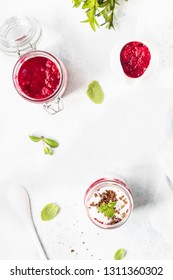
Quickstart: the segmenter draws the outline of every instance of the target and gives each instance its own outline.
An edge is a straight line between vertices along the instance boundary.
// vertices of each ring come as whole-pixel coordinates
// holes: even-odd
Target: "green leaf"
[[[101,13],[103,16],[106,22],[107,20],[108,22],[108,17],[107,8],[106,8],[104,9],[103,9]]]
[[[94,32],[95,30],[96,32],[96,28],[95,24],[94,19],[90,19],[90,22],[89,20],[90,25]]]
[[[86,93],[91,100],[95,103],[97,104],[101,104],[103,102],[104,98],[104,93],[99,83],[97,82],[99,81],[94,81],[92,82],[88,85],[87,93],[86,91]]]
[[[108,207],[106,203],[105,202],[103,203],[102,204],[99,208],[98,206],[98,211],[104,213],[107,208]]]
[[[47,154],[52,155],[53,155],[53,151],[47,146],[44,146],[44,151],[45,155],[49,155]]]
[[[104,215],[108,217],[109,218],[113,217],[115,214],[114,208],[109,207],[104,211]]]
[[[37,142],[39,142],[42,138],[41,137],[31,136],[29,134],[29,137],[32,141]]]
[[[114,4],[115,0],[111,0],[109,1],[110,3],[111,8],[114,7],[115,3]]]
[[[110,202],[108,203],[108,207],[114,207],[115,206],[117,202],[115,200],[114,202]]]
[[[47,138],[43,138],[43,141],[51,147],[53,148],[57,148],[59,145],[60,144],[56,141],[52,139]]]
[[[48,204],[42,209],[41,214],[41,219],[44,221],[48,221],[54,218],[58,213],[60,209],[59,206],[58,206],[53,203],[49,203],[51,204]]]
[[[87,9],[85,8],[89,9],[87,8],[91,9],[94,8],[95,4],[96,1],[94,0],[86,0],[83,5],[82,8],[83,9]]]
[[[105,216],[109,218],[113,217],[115,214],[114,206],[116,205],[116,202],[109,202],[107,205],[104,201],[100,206],[99,208],[98,206],[98,211],[102,213],[104,213]]]
[[[74,7],[78,8],[81,4],[83,0],[72,0],[73,4],[74,2]]]
[[[99,29],[100,27],[96,19],[94,17],[94,22]]]
[[[49,147],[45,146],[44,147],[44,152],[45,154],[49,154]]]
[[[87,13],[88,18],[90,19],[94,19],[94,9],[89,9]]]
[[[89,23],[90,21],[90,19],[86,19],[86,20],[81,21],[81,23]]]
[[[114,255],[114,260],[121,260],[125,257],[126,253],[125,249],[121,248],[119,250],[118,249]]]
[[[101,3],[97,6],[100,8],[104,8],[103,7],[107,6],[107,3],[105,2]]]
[[[53,152],[50,148],[49,151],[49,155],[53,155]]]

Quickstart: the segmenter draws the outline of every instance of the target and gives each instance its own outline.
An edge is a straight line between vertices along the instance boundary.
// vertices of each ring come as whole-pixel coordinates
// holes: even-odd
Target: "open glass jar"
[[[63,95],[66,89],[68,81],[68,76],[66,68],[60,59],[45,51],[36,50],[36,46],[41,36],[42,32],[37,20],[26,17],[13,17],[6,19],[0,28],[0,47],[3,52],[10,55],[17,55],[20,57],[14,67],[12,77],[15,88],[20,95],[27,100],[36,103],[42,103],[46,111],[47,111],[51,114],[55,114],[63,109],[62,95]]]
[[[119,227],[123,225],[127,221],[130,216],[133,209],[133,200],[132,195],[130,189],[125,182],[125,181],[117,176],[113,177],[104,177],[92,183],[90,187],[86,191],[84,199],[84,204],[88,215],[91,221],[96,225],[101,228],[108,229],[114,229]]]

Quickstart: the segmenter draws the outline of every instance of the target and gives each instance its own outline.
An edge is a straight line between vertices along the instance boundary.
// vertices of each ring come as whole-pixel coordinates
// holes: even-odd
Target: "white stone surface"
[[[73,9],[70,0],[66,1],[53,0],[49,1],[39,1],[5,0],[0,10],[0,22],[9,16],[21,14],[36,17],[43,29],[42,39],[37,49],[49,51],[63,60],[67,67],[70,79],[67,93],[64,98],[65,109],[55,116],[48,115],[40,105],[32,104],[22,99],[16,92],[13,86],[11,77],[13,68],[17,58],[0,53],[0,98],[1,102],[0,119],[0,259],[40,259],[36,247],[24,224],[11,208],[6,195],[8,187],[14,184],[21,184],[26,187],[30,195],[34,220],[39,234],[46,251],[50,259],[72,259],[76,260],[89,259],[103,259],[112,260],[116,250],[123,246],[127,251],[126,259],[173,259],[173,191],[170,184],[165,175],[166,170],[169,170],[167,175],[171,178],[172,156],[168,169],[161,165],[166,160],[164,151],[167,139],[166,128],[167,116],[173,106],[173,34],[172,1],[148,0],[122,2],[118,15],[118,26],[116,30],[109,31],[101,29],[94,33],[87,25],[79,22],[86,16],[78,9]],[[109,231],[97,228],[90,222],[84,209],[83,200],[86,188],[104,172],[119,173],[132,188],[135,203],[135,207],[132,215],[128,222],[121,228]],[[133,81],[129,82],[120,75],[117,65],[112,70],[114,49],[116,57],[116,46],[130,40],[141,40],[153,46],[155,58],[153,71],[147,74],[137,83]],[[44,156],[42,146],[30,141],[27,135],[36,133],[59,140],[60,145],[52,157]],[[105,95],[105,99],[102,105],[95,105],[87,97],[85,93],[88,83],[95,79],[102,85]],[[61,207],[61,211],[56,218],[49,222],[43,222],[40,218],[40,212],[44,205],[51,202],[55,202]],[[169,137],[170,149],[173,149],[173,139]]]

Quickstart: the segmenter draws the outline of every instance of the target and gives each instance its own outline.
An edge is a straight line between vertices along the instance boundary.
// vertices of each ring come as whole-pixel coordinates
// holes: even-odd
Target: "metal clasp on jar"
[[[23,53],[18,47],[17,49],[17,53],[18,57],[21,57],[24,53],[25,55],[25,50]],[[30,46],[30,50],[34,51],[35,49],[36,51],[36,45],[34,44],[29,43],[28,45]]]
[[[63,100],[61,97],[56,97],[53,101],[46,103],[43,105],[44,109],[50,114],[53,115],[63,110],[64,107]]]

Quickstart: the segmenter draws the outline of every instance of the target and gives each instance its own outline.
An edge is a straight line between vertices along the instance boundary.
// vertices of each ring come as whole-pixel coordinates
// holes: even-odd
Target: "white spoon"
[[[20,185],[13,185],[13,186],[9,188],[7,192],[7,196],[13,208],[21,219],[24,221],[29,231],[32,235],[34,239],[38,251],[41,259],[48,259],[48,257],[45,251],[41,241],[34,223],[32,215],[30,198],[28,193],[24,186]]]

